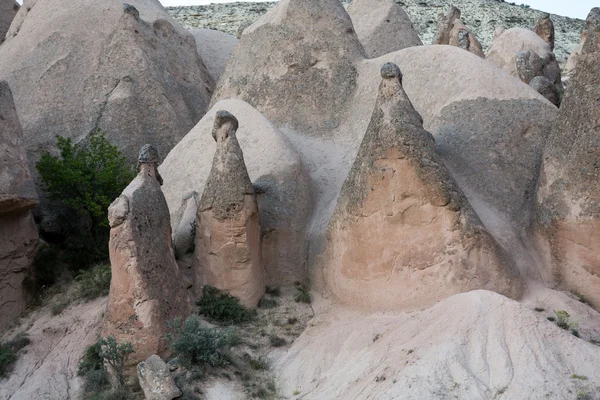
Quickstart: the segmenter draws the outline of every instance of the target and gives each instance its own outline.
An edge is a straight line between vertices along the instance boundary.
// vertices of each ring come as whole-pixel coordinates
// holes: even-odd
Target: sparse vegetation
[[[576,374],[572,374],[571,377],[573,379],[584,380],[584,381],[588,379],[587,376],[580,375]]]
[[[258,307],[260,308],[267,309],[271,309],[277,307],[279,303],[278,304],[277,300],[265,297],[263,297],[259,302]]]
[[[110,289],[111,275],[111,269],[110,264],[103,263],[96,265],[90,269],[82,271],[76,277],[78,296],[83,299],[89,301],[99,297],[108,295]]]
[[[251,368],[258,371],[267,370],[268,370],[269,366],[267,359],[261,356],[261,357],[256,358],[250,357],[247,358],[248,364]]]
[[[273,333],[272,332],[269,336],[269,341],[272,347],[280,347],[286,345],[287,343],[285,339]]]
[[[203,287],[202,297],[196,302],[199,307],[199,313],[214,322],[228,325],[231,324],[239,324],[248,322],[254,318],[255,312],[244,307],[237,298],[219,290],[212,286],[207,285]]]
[[[541,312],[545,311],[545,309],[540,307],[536,307],[533,309],[537,312]]]
[[[281,294],[280,288],[278,287],[274,287],[266,286],[266,294],[267,294],[274,297],[279,297]]]
[[[14,363],[18,360],[19,352],[30,343],[29,337],[25,334],[20,334],[11,340],[5,343],[0,342],[0,378],[6,377],[10,372]]]
[[[295,301],[300,303],[304,303],[309,304],[312,302],[312,299],[309,291],[305,284],[297,283],[295,284],[296,290]]]

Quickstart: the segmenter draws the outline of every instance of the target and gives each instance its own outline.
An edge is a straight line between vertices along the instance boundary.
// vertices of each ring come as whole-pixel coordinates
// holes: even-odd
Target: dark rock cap
[[[217,137],[216,133],[225,123],[230,122],[233,124],[233,132],[236,132],[239,127],[239,123],[237,119],[234,115],[229,112],[225,110],[220,110],[216,112],[215,120],[212,135],[215,141],[217,141]]]
[[[149,144],[145,144],[140,150],[138,160],[138,164],[158,164],[159,160],[159,155],[157,149],[153,146]]]
[[[591,27],[600,28],[600,7],[594,7],[590,12],[586,20],[589,27]]]
[[[127,3],[124,3],[123,5],[123,9],[125,13],[133,15],[135,18],[139,18],[139,12],[136,7]]]
[[[403,76],[400,69],[396,64],[389,62],[385,64],[384,64],[381,69],[381,74],[382,78],[387,79],[398,78],[401,80]]]

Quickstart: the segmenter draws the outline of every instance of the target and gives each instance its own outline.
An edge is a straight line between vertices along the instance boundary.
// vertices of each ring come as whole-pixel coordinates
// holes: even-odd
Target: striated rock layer
[[[556,282],[583,296],[599,310],[600,307],[600,127],[598,120],[600,105],[597,98],[600,91],[600,8],[593,8],[588,17],[588,36],[578,60],[578,64],[560,109],[556,125],[545,148],[543,165],[537,195],[538,209],[536,230],[542,249],[546,251],[551,270]]]
[[[109,220],[111,228],[109,248],[112,274],[108,308],[102,331],[103,336],[115,336],[118,342],[132,342],[135,352],[128,360],[129,364],[134,365],[154,354],[162,354],[166,348],[165,336],[167,332],[168,323],[176,318],[185,319],[191,312],[191,307],[187,293],[175,259],[172,243],[168,208],[160,187],[160,176],[157,171],[158,154],[153,147],[145,145],[140,152],[140,170],[137,176],[109,208]]]
[[[515,297],[521,294],[522,284],[510,260],[484,227],[435,151],[433,136],[422,128],[422,118],[414,109],[401,84],[402,76],[396,64],[388,63],[380,70],[383,79],[370,123],[353,166],[343,186],[326,235],[326,249],[321,261],[322,274],[327,289],[343,303],[379,309],[411,310],[429,306],[456,293],[484,288]]]

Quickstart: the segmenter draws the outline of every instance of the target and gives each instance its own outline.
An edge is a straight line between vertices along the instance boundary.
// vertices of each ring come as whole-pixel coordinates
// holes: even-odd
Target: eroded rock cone
[[[0,326],[0,330],[7,326],[9,322],[23,312],[31,298],[32,268],[38,242],[38,233],[30,210],[38,203],[37,197],[26,157],[21,128],[10,88],[6,82],[0,80]]]
[[[211,285],[236,297],[247,307],[255,308],[265,291],[265,281],[261,253],[261,243],[258,208],[256,196],[245,165],[243,155],[235,134],[238,127],[238,120],[227,111],[217,111],[212,135],[218,145],[213,160],[212,168],[201,198],[196,219],[195,260],[193,275],[195,293],[199,295],[204,285]]]
[[[336,209],[329,225],[322,266],[326,287],[343,303],[377,309],[411,310],[429,306],[455,293],[484,288],[514,297],[520,296],[522,285],[511,262],[484,227],[434,149],[434,140],[431,134],[423,129],[421,117],[414,109],[402,86],[402,76],[396,64],[388,63],[381,70],[382,80],[374,112],[354,164],[342,188]]]
[[[4,41],[7,34],[12,21],[17,13],[20,7],[19,3],[14,0],[0,0],[0,45]]]
[[[587,32],[588,31],[584,30],[581,36],[581,40],[578,46],[574,49],[572,53],[570,54],[564,69],[565,75],[570,76],[574,71],[577,65],[578,60],[582,50],[587,38]]]
[[[348,9],[349,14],[359,39],[366,53],[369,58],[375,58],[404,48],[423,45],[407,14],[402,8],[392,0],[353,0]]]
[[[139,174],[109,207],[109,222],[111,227],[109,248],[112,272],[112,276],[107,314],[102,331],[103,336],[114,336],[118,342],[131,342],[136,352],[127,360],[132,366],[154,354],[162,354],[166,348],[165,336],[168,322],[176,318],[185,319],[191,312],[191,305],[176,263],[171,238],[171,231],[168,208],[160,186],[160,177],[157,173],[158,153],[154,147],[146,144],[139,153]]]
[[[438,16],[438,25],[437,23],[438,32],[434,44],[443,45],[450,45],[462,48],[484,59],[484,56],[481,45],[474,34],[466,27],[460,18],[461,16],[461,11],[453,5],[447,15],[440,13]]]
[[[553,22],[550,17],[550,15],[546,13],[541,16],[536,22],[536,24],[534,28],[534,32],[540,36],[543,40],[549,44],[551,51],[554,51],[555,43],[555,30]]]
[[[454,21],[461,18],[461,12],[456,6],[452,6],[447,14],[440,13],[438,14],[437,29],[437,34],[433,44],[437,44],[440,45],[445,44],[449,44],[450,40],[450,33],[454,25]]]
[[[536,229],[543,249],[547,255],[547,262],[551,267],[551,275],[561,284],[585,297],[596,309],[600,309],[600,129],[598,122],[600,107],[598,97],[600,90],[600,8],[593,8],[587,19],[588,37],[584,45],[574,74],[560,109],[557,121],[545,149],[543,164],[537,195],[538,208]]]

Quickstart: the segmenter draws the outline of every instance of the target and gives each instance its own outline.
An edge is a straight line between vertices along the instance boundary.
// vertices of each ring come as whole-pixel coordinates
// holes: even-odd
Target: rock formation
[[[574,71],[576,67],[578,59],[580,55],[584,45],[587,38],[587,32],[588,31],[584,30],[581,36],[581,40],[579,44],[571,53],[568,59],[564,69],[564,74],[569,77]]]
[[[549,14],[545,13],[537,20],[534,28],[534,32],[540,36],[544,41],[548,43],[551,51],[554,51],[555,45],[555,30],[553,22],[551,19]]]
[[[598,95],[600,91],[600,8],[594,8],[587,17],[588,37],[584,45],[574,74],[560,109],[557,121],[545,149],[543,167],[537,194],[538,208],[536,229],[542,248],[546,251],[552,274],[558,283],[585,297],[596,309],[600,308],[600,216],[600,127],[597,120],[600,110]]]
[[[38,201],[28,164],[24,146],[21,128],[10,88],[6,82],[0,80],[0,325],[5,328],[9,322],[23,312],[31,297],[32,284],[32,273],[31,269],[38,244],[38,234],[31,211]]]
[[[17,13],[20,7],[19,3],[14,0],[0,0],[0,44],[2,44],[7,34],[12,21]]]
[[[434,44],[439,44],[456,46],[475,54],[480,57],[484,58],[484,56],[481,45],[475,36],[464,24],[460,18],[461,16],[461,11],[453,5],[447,15],[440,13],[438,17],[438,33]]]
[[[198,53],[205,64],[210,75],[215,83],[219,80],[225,69],[226,65],[238,42],[236,37],[219,31],[207,29],[191,29],[190,32],[195,38]]]
[[[111,227],[109,248],[112,274],[108,308],[102,332],[103,336],[114,336],[118,342],[132,342],[135,352],[127,362],[133,365],[154,354],[161,354],[165,349],[165,337],[168,322],[176,318],[185,319],[191,312],[191,306],[176,263],[171,238],[169,211],[160,186],[161,179],[157,172],[158,152],[151,145],[146,145],[140,150],[138,175],[112,204],[109,208],[109,222]]]
[[[454,21],[461,18],[461,12],[456,6],[452,6],[447,14],[439,13],[437,23],[437,34],[434,42],[432,43],[438,45],[449,44],[450,38],[450,33],[454,25]]]
[[[25,0],[25,6],[19,10],[7,39],[0,50],[0,76],[5,77],[11,86],[20,115],[26,147],[31,165],[35,163],[42,151],[54,149],[56,134],[73,139],[76,143],[86,139],[87,135],[96,128],[102,129],[110,141],[129,155],[135,154],[144,143],[152,141],[164,155],[192,128],[205,112],[214,84],[197,52],[193,36],[166,13],[158,1],[129,0],[130,6],[124,8],[123,1],[109,0],[100,2],[93,0]]]
[[[391,52],[403,49],[409,47],[418,46],[423,44],[405,11],[397,4],[392,0],[354,0],[350,5],[347,10],[360,41],[366,53],[369,58],[375,58]]]
[[[272,286],[308,281],[306,262],[307,243],[305,239],[306,229],[312,210],[311,190],[308,176],[298,153],[287,138],[257,110],[243,101],[231,99],[219,101],[196,126],[167,156],[159,169],[165,180],[163,191],[170,209],[174,240],[178,262],[182,265],[193,251],[196,213],[212,166],[212,160],[217,146],[211,135],[217,110],[229,110],[240,121],[236,135],[245,156],[245,161],[249,176],[254,185],[258,202],[262,240],[262,252],[267,284]]]
[[[255,308],[265,292],[265,282],[261,251],[261,236],[259,222],[258,206],[255,193],[246,168],[242,151],[236,137],[239,121],[227,111],[217,111],[212,135],[217,144],[211,171],[206,183],[198,208],[196,221],[195,260],[193,275],[195,293],[199,295],[204,285],[211,285],[236,297],[247,307]]]
[[[335,211],[328,228],[326,249],[321,265],[325,286],[339,300],[347,304],[378,309],[412,310],[429,306],[453,294],[481,288],[485,288],[517,298],[523,287],[512,263],[482,224],[436,152],[432,135],[423,129],[421,117],[414,109],[402,86],[402,76],[396,64],[388,63],[381,68],[382,81],[370,123],[353,166],[342,188]]]
[[[158,355],[153,355],[137,365],[137,371],[140,385],[144,393],[146,400],[170,400],[181,397],[182,393],[175,383],[174,379],[166,363]]]
[[[524,83],[529,84],[534,77],[539,76],[543,76],[544,62],[535,51],[531,50],[517,52],[516,58],[516,63],[518,76]]]
[[[552,103],[558,107],[560,107],[560,100],[561,102],[560,94],[557,89],[553,82],[544,76],[536,76],[528,83],[531,87],[547,99]]]
[[[339,125],[343,107],[355,93],[357,72],[353,62],[364,57],[364,52],[355,32],[350,18],[338,0],[282,0],[275,7],[244,31],[228,65],[211,104],[216,103],[217,99],[237,98],[246,101],[261,112],[271,121],[284,123],[290,128],[318,136],[330,135],[331,130]]]

